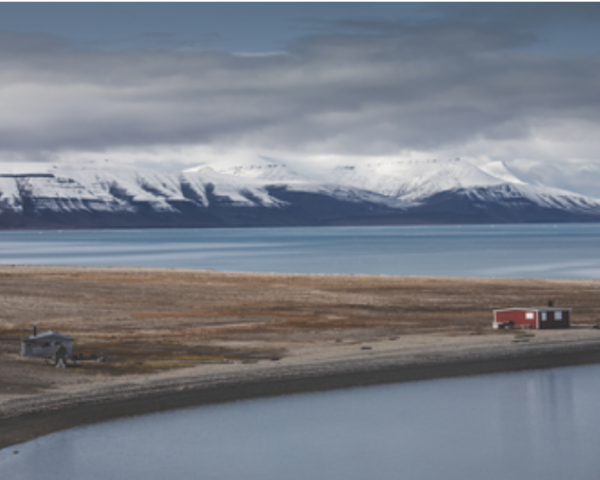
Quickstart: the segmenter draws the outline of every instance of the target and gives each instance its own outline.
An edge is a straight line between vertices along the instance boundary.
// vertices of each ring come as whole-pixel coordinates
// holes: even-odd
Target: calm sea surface
[[[0,264],[31,264],[171,267],[257,272],[470,276],[583,278],[600,278],[600,224],[529,225],[390,227],[281,228],[247,229],[192,229],[0,232]]]
[[[363,480],[368,479],[437,480],[596,480],[600,471],[600,415],[597,408],[600,395],[600,366],[583,366],[420,382],[248,401],[155,414],[61,432],[0,451],[0,478],[13,480],[116,479],[141,480],[165,479],[272,480]]]

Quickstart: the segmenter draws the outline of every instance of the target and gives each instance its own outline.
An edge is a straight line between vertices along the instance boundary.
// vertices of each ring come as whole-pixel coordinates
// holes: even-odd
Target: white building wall
[[[34,341],[22,342],[21,354],[25,357],[43,357],[50,356],[54,351],[57,345],[60,344],[64,346],[70,356],[73,356],[72,341],[61,339],[55,339],[51,338],[49,339],[40,339],[39,343]]]

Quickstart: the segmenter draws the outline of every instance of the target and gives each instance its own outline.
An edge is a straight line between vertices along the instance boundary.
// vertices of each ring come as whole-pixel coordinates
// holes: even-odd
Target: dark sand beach
[[[600,362],[600,330],[595,327],[600,319],[599,280],[566,280],[256,274],[160,269],[2,266],[0,270],[0,449],[59,430],[121,417],[205,404],[268,396],[409,381]],[[573,308],[573,328],[564,330],[491,330],[492,309],[516,306],[545,305],[551,299],[555,305]],[[20,338],[30,335],[33,321],[41,331],[52,330],[74,336],[74,352],[84,359],[61,370],[42,360],[20,357]]]

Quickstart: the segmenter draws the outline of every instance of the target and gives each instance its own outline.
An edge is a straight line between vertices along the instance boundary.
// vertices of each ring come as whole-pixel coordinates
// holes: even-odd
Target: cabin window
[[[50,347],[50,343],[49,342],[45,342],[43,345],[43,347],[48,348],[46,347]]]
[[[546,321],[547,319],[547,312],[541,312],[541,319],[542,321]]]
[[[527,312],[526,315],[526,319],[534,319],[535,317],[533,312]]]
[[[557,320],[562,320],[562,313],[563,312],[557,311],[555,312],[554,313],[554,319]]]

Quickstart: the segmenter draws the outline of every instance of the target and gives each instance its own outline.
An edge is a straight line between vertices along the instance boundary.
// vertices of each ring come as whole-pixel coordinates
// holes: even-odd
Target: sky
[[[520,178],[600,198],[600,3],[222,3],[0,3],[0,162],[71,162],[106,159],[169,171],[232,159],[249,160],[260,156],[317,165],[357,163],[378,159],[460,158],[479,164],[501,160]]]

